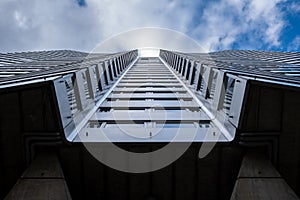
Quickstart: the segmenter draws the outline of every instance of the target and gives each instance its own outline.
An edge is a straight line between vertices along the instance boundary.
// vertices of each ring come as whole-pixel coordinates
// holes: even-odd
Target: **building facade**
[[[62,175],[57,178],[59,182],[50,182],[54,178],[38,175],[42,181],[31,194],[39,194],[38,189],[46,185],[54,190],[43,195],[60,195],[74,199],[238,199],[265,197],[283,199],[296,199],[300,192],[300,92],[300,53],[231,50],[204,54],[175,52],[161,49],[159,57],[140,57],[137,50],[112,54],[90,54],[73,51],[53,51],[0,54],[0,157],[2,161],[0,165],[0,198],[12,199],[24,195],[24,190],[37,179],[28,175],[28,170],[37,171],[46,166],[34,160],[54,156],[61,167]],[[166,154],[153,155],[142,162],[130,159],[130,153],[121,161],[110,144],[128,152],[143,154],[154,152],[167,148]],[[70,191],[65,194],[55,190],[55,184]],[[176,159],[166,162],[173,154]],[[259,195],[253,197],[253,191]],[[96,153],[90,150],[97,148]]]

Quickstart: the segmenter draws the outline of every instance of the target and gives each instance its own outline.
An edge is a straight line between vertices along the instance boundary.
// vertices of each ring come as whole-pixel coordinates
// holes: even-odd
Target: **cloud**
[[[287,50],[290,51],[296,51],[300,49],[300,36],[296,36],[293,40],[288,46]]]
[[[292,2],[288,7],[288,9],[289,11],[294,13],[297,14],[300,12],[300,6],[299,2]]]
[[[65,48],[86,48],[84,41],[85,40],[83,36],[87,34],[90,36],[93,31],[88,29],[94,25],[95,25],[89,18],[85,10],[80,8],[77,4],[70,1],[62,0],[53,0],[49,1],[41,0],[4,0],[4,2],[1,1],[0,10],[0,44],[1,42],[0,51],[7,51],[34,50],[42,49]]]
[[[141,27],[159,27],[173,29],[184,33],[194,38],[205,48],[211,50],[228,49],[236,46],[240,48],[268,48],[281,46],[280,36],[285,24],[283,14],[279,7],[281,0],[223,0],[205,1],[171,0],[150,1],[132,0],[123,1],[119,0],[25,0],[2,0],[0,4],[0,51],[11,51],[53,49],[73,49],[90,51],[100,42],[118,33]]]
[[[92,0],[81,1],[75,0],[3,0],[0,4],[0,51],[10,51],[48,49],[62,49],[69,48],[73,49],[90,50],[100,42],[105,39],[120,32],[127,31],[134,28],[141,27],[149,27],[153,26],[160,27],[169,28],[185,32],[186,28],[192,17],[189,13],[193,8],[193,4],[182,1],[174,1],[162,0],[158,2],[133,0],[124,1]]]
[[[280,0],[269,1],[259,0],[247,1],[249,0],[222,0],[217,3],[212,3],[207,6],[203,13],[202,19],[194,33],[195,37],[198,37],[201,42],[210,50],[228,49],[232,47],[234,43],[238,43],[239,48],[246,46],[254,48],[261,48],[263,45],[269,47],[278,47],[280,44],[280,35],[284,27],[284,21],[283,14],[278,7]]]

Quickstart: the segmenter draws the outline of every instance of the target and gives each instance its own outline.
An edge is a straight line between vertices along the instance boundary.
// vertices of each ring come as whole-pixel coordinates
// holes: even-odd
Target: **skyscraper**
[[[230,199],[242,199],[256,191],[259,197],[265,193],[276,198],[295,198],[300,192],[299,171],[300,131],[299,99],[300,53],[231,50],[204,54],[175,52],[161,49],[158,57],[140,57],[137,50],[112,54],[90,54],[72,51],[56,51],[9,53],[0,55],[1,160],[2,160],[0,181],[2,198],[10,191],[8,198],[20,195],[28,185],[35,183],[36,178],[25,175],[33,168],[37,171],[45,166],[34,162],[37,158],[46,160],[50,153],[59,160],[64,176],[59,176],[59,183],[49,181],[52,177],[38,175],[39,179],[44,181],[33,193],[43,188],[44,183],[53,189],[51,195],[69,195],[61,192],[56,192],[54,185],[68,188],[73,199],[101,198],[108,199]],[[262,193],[257,192],[259,187],[266,187]],[[276,187],[276,192],[269,189]]]

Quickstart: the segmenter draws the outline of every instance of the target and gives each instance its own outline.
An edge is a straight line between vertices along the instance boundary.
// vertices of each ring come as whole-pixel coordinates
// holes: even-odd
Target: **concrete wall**
[[[258,82],[252,82],[250,85],[249,95],[246,104],[245,114],[241,130],[241,132],[266,133],[278,132],[280,136],[277,136],[278,142],[277,148],[278,154],[273,163],[292,188],[296,191],[299,196],[300,192],[300,118],[300,89],[289,87],[285,87],[277,85]]]
[[[242,152],[240,148],[234,145],[227,145],[219,143],[208,156],[202,159],[198,159],[198,154],[201,144],[193,144],[177,161],[163,169],[150,173],[136,174],[120,172],[110,168],[97,161],[85,148],[80,145],[69,147],[61,147],[60,152],[61,164],[73,199],[143,199],[208,199],[229,199],[231,195],[240,166],[242,157]],[[119,146],[125,149],[136,152],[146,152],[161,147],[161,144],[124,144]],[[107,150],[103,144],[103,152]]]
[[[58,124],[52,100],[50,86],[45,83],[23,87],[11,88],[7,90],[2,89],[0,93],[0,199],[10,190],[27,166],[25,148],[24,133],[37,133],[58,132]]]

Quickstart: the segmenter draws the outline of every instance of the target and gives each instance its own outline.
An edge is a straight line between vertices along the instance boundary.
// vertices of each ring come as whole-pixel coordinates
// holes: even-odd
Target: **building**
[[[255,199],[260,198],[297,199],[300,194],[300,97],[300,53],[231,50],[204,54],[175,52],[161,49],[158,57],[140,57],[137,50],[112,54],[90,54],[73,51],[54,51],[9,53],[0,55],[0,158],[0,197],[9,199],[51,196],[55,199],[193,199]],[[136,154],[133,158],[130,154],[114,154],[116,147]],[[152,156],[135,161],[137,155],[148,155]]]

